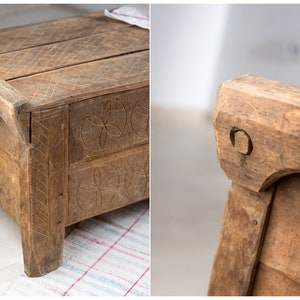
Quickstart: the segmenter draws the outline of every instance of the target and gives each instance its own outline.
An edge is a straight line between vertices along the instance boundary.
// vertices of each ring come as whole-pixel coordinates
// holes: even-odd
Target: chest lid
[[[93,13],[77,17],[69,18],[0,30],[0,83],[0,98],[13,110],[17,109],[19,113],[27,112],[55,107],[101,95],[145,86],[149,84],[149,31],[118,21],[108,18],[102,13]]]

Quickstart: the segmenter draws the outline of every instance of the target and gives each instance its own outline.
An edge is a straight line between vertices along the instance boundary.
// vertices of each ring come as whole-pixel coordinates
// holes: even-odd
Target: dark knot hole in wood
[[[232,144],[237,152],[242,153],[240,154],[248,155],[252,152],[253,148],[253,145],[250,137],[248,133],[245,131],[237,127],[232,127],[230,131],[230,139]]]

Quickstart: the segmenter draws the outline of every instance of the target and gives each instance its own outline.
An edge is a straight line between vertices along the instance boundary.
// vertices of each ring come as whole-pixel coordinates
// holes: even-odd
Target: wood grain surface
[[[263,245],[260,261],[266,266],[278,272],[297,284],[298,288],[298,294],[293,294],[295,296],[300,295],[299,291],[300,283],[300,200],[299,196],[300,192],[300,174],[295,174],[287,177],[280,181],[275,197],[266,234]],[[273,278],[273,285],[280,285],[280,279]],[[287,295],[292,295],[293,291],[289,291],[286,287]],[[270,295],[275,291],[269,290]],[[263,290],[267,293],[267,287]]]
[[[101,13],[93,13],[78,17],[70,18],[0,30],[0,137],[0,204],[20,226],[21,232],[25,271],[28,276],[33,277],[41,276],[57,268],[61,264],[65,228],[75,223],[94,216],[149,197],[149,31],[108,18]]]
[[[77,222],[100,214],[149,197],[149,146],[146,145],[137,147],[114,154],[101,159],[91,161],[78,164],[69,169],[69,189],[68,216],[67,226]]]
[[[21,26],[10,28],[0,30],[0,53],[6,53],[28,48],[34,48],[34,47],[83,37],[107,31],[121,29],[129,26],[128,24],[108,18],[101,12],[97,12],[75,17],[67,18]]]
[[[0,203],[1,207],[19,224],[20,210],[20,192],[21,194],[19,179],[20,174],[19,157],[19,140],[13,135],[11,131],[2,119],[0,119],[0,139]]]
[[[209,284],[208,296],[244,296],[249,295],[256,269],[265,228],[267,222],[274,189],[273,187],[266,191],[258,193],[253,192],[235,184],[233,184],[229,192],[217,248]]]
[[[69,106],[70,132],[69,138],[70,150],[69,158],[71,164],[81,160],[90,160],[94,158],[100,157],[140,145],[148,143],[149,139],[149,87],[106,95],[77,103]]]
[[[299,200],[300,186],[300,157],[299,153],[300,137],[300,87],[252,75],[246,75],[239,78],[227,81],[220,86],[214,115],[214,123],[218,155],[221,166],[226,174],[233,182],[229,194],[214,263],[210,280],[209,295],[229,295],[240,296],[245,295],[268,296],[300,296],[300,242],[299,238],[300,228]]]
[[[261,296],[259,297],[266,296],[266,297],[273,296],[300,296],[300,284],[294,281],[284,274],[263,264],[264,263],[259,263],[258,270],[256,274],[255,282],[254,287],[252,291],[252,296]]]
[[[22,229],[22,236],[25,271],[28,276],[34,277],[43,275],[57,268],[61,263],[66,221],[67,181],[67,126],[66,122],[67,118],[67,107],[61,107],[63,108],[34,113],[32,117],[32,147],[30,148],[29,169],[29,201],[23,204],[22,215],[23,213],[22,221],[26,229]]]
[[[108,59],[82,64],[22,78],[9,81],[9,84],[22,93],[29,100],[22,108],[21,112],[32,111],[55,107],[106,94],[147,86],[149,83],[149,51],[145,51]]]
[[[300,172],[300,157],[298,150],[300,139],[300,127],[299,123],[300,113],[300,87],[293,86],[288,84],[256,76],[247,75],[242,77],[224,82],[219,89],[218,98],[215,109],[214,120],[218,154],[221,166],[228,177],[235,182],[254,191],[262,190],[277,180],[289,174]],[[242,130],[250,137],[253,149],[249,154],[240,153],[234,146],[230,137],[233,131]]]
[[[93,35],[65,41],[58,42],[3,54],[0,54],[0,78],[7,80],[57,69],[83,63],[107,58],[115,56],[149,49],[149,35],[148,31],[138,28],[125,27],[117,30],[112,30]]]
[[[26,113],[22,118],[19,114],[19,112],[22,108],[27,102],[27,99],[23,95],[4,80],[0,79],[0,116],[11,130],[12,134],[16,135],[20,140],[25,143],[28,142],[28,138],[29,132],[27,127],[28,123],[28,117],[26,120]]]

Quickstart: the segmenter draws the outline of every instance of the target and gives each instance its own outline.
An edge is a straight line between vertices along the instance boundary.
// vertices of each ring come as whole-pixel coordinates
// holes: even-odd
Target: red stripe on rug
[[[78,230],[74,231],[73,230],[73,234],[77,235],[81,237],[84,235],[79,232],[81,232],[91,234],[93,234],[94,233],[90,231],[85,228],[78,226]],[[127,245],[122,245],[122,244],[118,246],[129,250],[140,254],[145,256],[149,256],[149,254],[141,251],[139,251],[130,247],[125,246]],[[103,245],[103,246],[107,246],[107,244],[96,239],[94,239],[96,244]],[[84,237],[84,238],[88,238],[85,234]]]
[[[114,246],[131,230],[137,223],[148,210],[150,208],[146,207],[139,217],[130,225],[127,229],[111,246],[96,260],[94,264],[93,264],[78,278],[70,285],[66,291],[62,293],[62,296],[66,296],[73,287],[88,274],[89,271],[93,269],[96,264],[99,263],[108,252],[113,249]]]
[[[127,296],[131,291],[137,284],[145,275],[149,270],[150,268],[148,267],[145,271],[138,279],[123,296]]]
[[[126,279],[128,278],[122,277],[120,276],[110,272],[105,271],[102,269],[101,269],[94,267],[94,270],[104,273],[124,281],[130,284],[131,284],[135,283],[131,280]],[[69,260],[74,262],[80,265],[82,265],[86,267],[89,267],[89,265],[87,265],[81,262],[71,258],[69,258]],[[149,287],[144,285],[137,285],[143,289],[149,290]]]
[[[100,245],[107,246],[107,243],[104,243],[94,238],[91,238],[85,235],[80,233],[81,232],[76,232],[75,235],[92,243],[94,243]],[[119,251],[118,252],[132,257],[143,261],[149,262],[149,259],[139,256],[133,254],[128,251],[126,251],[119,249],[115,248],[115,251]],[[135,249],[130,249],[129,247],[129,250],[133,250]]]

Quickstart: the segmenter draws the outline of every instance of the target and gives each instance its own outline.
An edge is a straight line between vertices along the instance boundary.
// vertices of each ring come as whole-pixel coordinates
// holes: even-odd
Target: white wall
[[[4,28],[29,24],[38,22],[47,21],[59,18],[70,17],[94,11],[101,11],[105,9],[109,9],[121,6],[118,4],[0,4],[0,28]]]
[[[223,81],[247,73],[255,74],[300,85],[300,39],[299,35],[300,23],[300,4],[289,5],[261,4],[209,5],[200,4],[196,5],[152,5],[151,15],[152,15],[151,53],[152,107],[182,108],[213,110],[218,85]]]
[[[217,87],[222,81],[239,76],[243,74],[249,73],[287,82],[293,84],[300,85],[300,37],[299,33],[300,27],[300,5],[282,5],[259,4],[257,5],[231,5],[224,34],[224,38],[217,65],[218,67],[213,80],[214,92],[213,89],[210,99],[212,110]]]
[[[153,4],[151,7],[151,99],[153,107],[200,108],[206,108],[209,106],[208,99],[211,87],[211,79],[214,75],[219,49],[220,49],[226,17],[228,9],[228,5],[185,5],[181,4],[177,5],[157,5]]]

